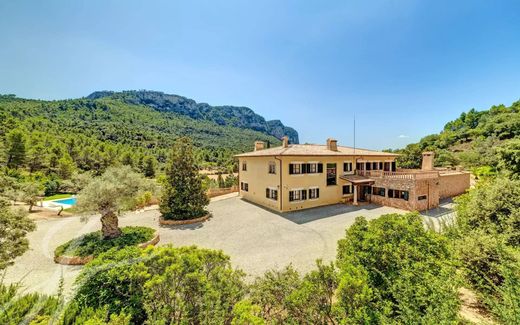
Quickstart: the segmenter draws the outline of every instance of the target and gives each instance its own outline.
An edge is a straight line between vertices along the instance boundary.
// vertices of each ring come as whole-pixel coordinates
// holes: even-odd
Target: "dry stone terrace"
[[[155,210],[130,213],[120,218],[120,226],[137,225],[151,227],[157,229],[161,237],[160,245],[171,244],[175,246],[196,245],[202,247],[222,250],[231,257],[232,264],[248,273],[250,279],[272,268],[281,268],[290,263],[301,272],[307,272],[314,267],[316,259],[320,258],[326,261],[335,260],[337,241],[344,236],[345,229],[352,224],[357,216],[364,216],[369,219],[374,219],[383,214],[406,212],[395,208],[370,205],[357,207],[340,204],[290,213],[275,213],[262,207],[246,202],[233,194],[226,197],[213,199],[208,208],[214,216],[205,223],[171,227],[162,227],[158,225],[159,212]],[[21,281],[26,291],[37,291],[47,293],[55,293],[62,275],[66,291],[70,293],[74,280],[83,267],[58,265],[53,262],[53,251],[60,244],[86,233],[100,229],[99,217],[93,217],[86,223],[81,222],[78,216],[63,218],[53,218],[37,221],[37,230],[29,234],[30,250],[16,260],[15,265],[7,269],[5,282],[9,283]]]

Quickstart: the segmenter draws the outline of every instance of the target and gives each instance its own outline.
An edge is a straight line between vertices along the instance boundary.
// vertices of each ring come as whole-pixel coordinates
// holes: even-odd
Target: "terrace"
[[[439,178],[439,171],[433,171],[415,170],[411,169],[409,170],[388,171],[380,170],[356,170],[356,175],[363,176],[369,178],[403,179],[409,179],[413,180]]]

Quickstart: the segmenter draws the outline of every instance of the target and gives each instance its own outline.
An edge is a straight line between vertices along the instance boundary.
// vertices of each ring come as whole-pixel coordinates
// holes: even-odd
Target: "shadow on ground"
[[[447,198],[449,199],[445,199],[441,200],[438,207],[433,209],[427,210],[421,212],[421,215],[435,218],[439,218],[450,214],[455,212],[454,211],[453,202],[451,198]]]
[[[378,208],[380,206],[373,204],[365,204],[360,206],[356,206],[343,204],[337,204],[318,207],[302,210],[282,213],[277,211],[272,210],[258,204],[242,199],[241,200],[246,203],[250,204],[277,215],[285,219],[300,225],[322,219],[332,217],[343,214],[363,210],[370,210]]]

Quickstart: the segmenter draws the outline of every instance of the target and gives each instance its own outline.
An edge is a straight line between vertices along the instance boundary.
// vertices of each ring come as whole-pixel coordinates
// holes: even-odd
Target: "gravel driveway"
[[[316,259],[320,258],[326,261],[331,261],[335,258],[337,241],[344,236],[345,228],[352,224],[357,216],[363,216],[372,219],[384,214],[404,211],[388,207],[370,205],[357,207],[342,205],[336,205],[285,214],[278,214],[242,200],[238,196],[225,199],[212,201],[208,207],[214,216],[209,221],[200,224],[172,227],[159,227],[158,222],[159,212],[155,210],[127,214],[120,218],[120,226],[135,225],[147,226],[158,229],[161,238],[160,245],[171,243],[175,246],[194,245],[208,248],[221,249],[230,256],[233,265],[242,269],[251,276],[259,275],[271,268],[280,268],[290,263],[301,272],[305,272],[313,268]],[[15,265],[8,268],[3,282],[9,283],[21,281],[27,291],[37,291],[51,294],[56,292],[60,277],[63,276],[65,289],[68,292],[82,267],[57,265],[53,261],[53,251],[59,245],[82,234],[100,229],[99,217],[92,217],[86,222],[82,222],[79,217],[66,217],[68,218],[41,220],[37,221],[37,230],[29,234],[30,250],[15,261]]]

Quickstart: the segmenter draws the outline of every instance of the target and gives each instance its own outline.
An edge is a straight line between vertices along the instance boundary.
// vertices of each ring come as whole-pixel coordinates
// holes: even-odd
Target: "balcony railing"
[[[394,172],[390,171],[374,170],[356,170],[357,175],[369,177],[374,178],[378,178],[401,179],[413,179],[411,180],[424,179],[437,178],[440,174],[436,171],[422,171],[418,170],[402,171],[398,171]]]

